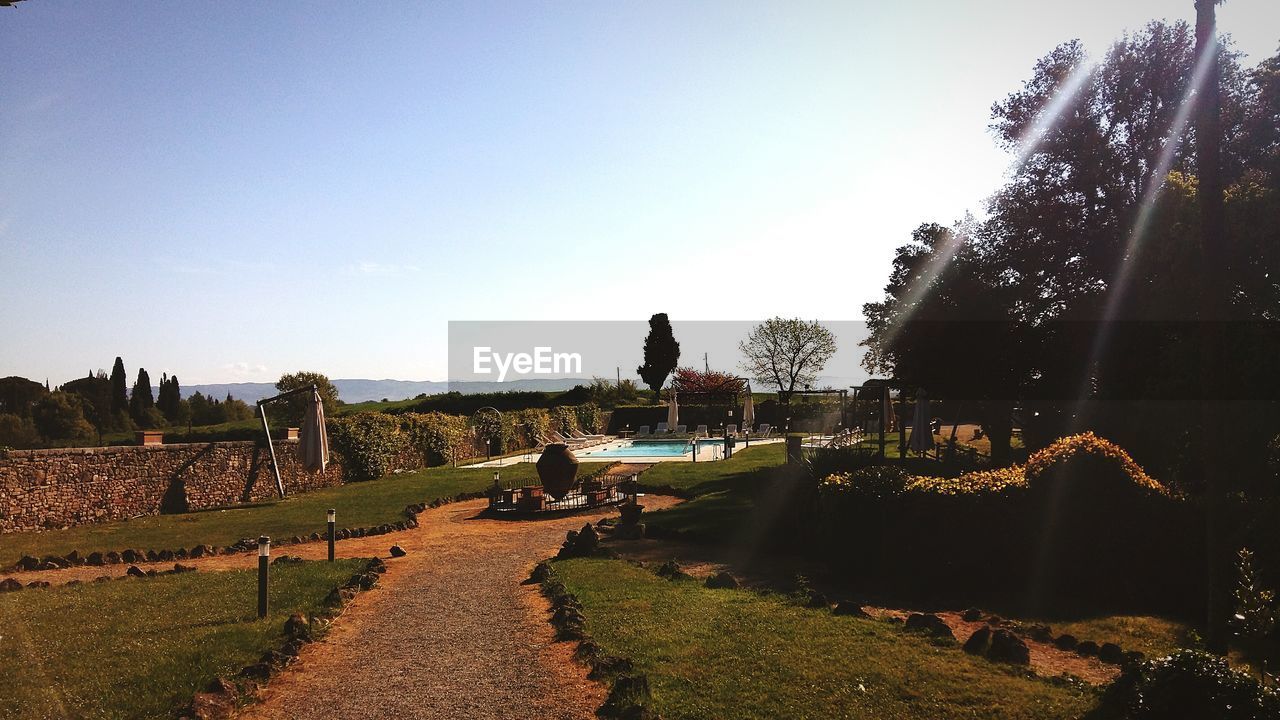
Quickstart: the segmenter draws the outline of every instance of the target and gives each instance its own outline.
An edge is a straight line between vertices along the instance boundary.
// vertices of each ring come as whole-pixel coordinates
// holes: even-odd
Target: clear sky
[[[129,371],[176,372],[185,383],[272,379],[303,367],[338,377],[445,379],[447,320],[643,319],[662,310],[679,319],[758,319],[774,315],[853,320],[884,284],[893,251],[921,221],[952,222],[998,187],[1007,161],[987,130],[990,105],[1027,79],[1034,61],[1061,41],[1079,37],[1096,56],[1119,34],[1155,18],[1193,18],[1193,0],[786,2],[154,2],[31,0],[0,10],[0,371],[60,383],[124,357]],[[1278,51],[1280,6],[1275,0],[1229,0],[1219,11],[1220,24],[1253,63]]]

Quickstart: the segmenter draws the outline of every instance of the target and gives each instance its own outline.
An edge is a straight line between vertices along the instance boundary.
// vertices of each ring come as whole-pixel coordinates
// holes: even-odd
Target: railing
[[[527,514],[571,511],[617,504],[632,499],[636,492],[636,475],[605,473],[586,478],[561,499],[555,499],[545,494],[542,486],[529,486],[505,489],[495,489],[489,495],[489,510],[498,513]]]

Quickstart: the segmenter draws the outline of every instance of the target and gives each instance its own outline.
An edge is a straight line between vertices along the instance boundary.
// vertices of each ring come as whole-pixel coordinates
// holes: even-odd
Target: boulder
[[[1050,626],[1042,624],[1033,624],[1025,628],[1026,635],[1037,642],[1048,643],[1053,641],[1053,635]]]
[[[1065,651],[1074,651],[1079,644],[1078,639],[1074,636],[1069,634],[1064,634],[1057,637],[1052,643],[1058,648]]]
[[[89,554],[86,559],[86,564],[93,566],[101,566],[105,565],[105,561],[103,553],[96,551]]]
[[[912,613],[907,618],[905,624],[907,630],[922,632],[934,638],[955,640],[954,634],[948,625],[938,616],[934,614],[918,613]]]
[[[133,564],[142,561],[145,556],[141,556],[133,549],[127,549],[121,553],[121,560],[126,563]]]
[[[1125,659],[1124,651],[1117,644],[1108,642],[1103,644],[1099,647],[1098,656],[1099,660],[1105,663],[1114,664],[1118,665],[1123,663]]]
[[[984,625],[972,634],[965,642],[962,647],[964,652],[975,655],[985,655],[991,643],[991,628]]]
[[[27,571],[36,570],[40,564],[41,561],[37,558],[29,555],[24,555],[18,562],[16,567]]]
[[[217,720],[230,717],[236,708],[237,700],[237,691],[233,683],[218,677],[205,691],[196,693],[184,714],[194,720]]]
[[[109,551],[102,556],[107,564],[119,564],[121,561],[119,553],[115,551]]]
[[[41,562],[37,569],[45,571],[50,570],[58,570],[63,567],[58,562],[51,560],[46,560]]]
[[[994,631],[991,636],[991,643],[986,656],[993,661],[1013,664],[1026,665],[1030,663],[1030,656],[1029,649],[1023,640],[1009,630],[1001,628]]]
[[[833,615],[867,618],[872,617],[863,608],[859,603],[845,600],[837,602],[832,611]]]
[[[195,572],[197,569],[195,566],[185,565],[179,563],[175,563],[173,567],[172,572],[176,574],[191,572]]]
[[[286,621],[284,625],[284,631],[287,638],[295,640],[310,641],[312,636],[311,622],[301,613],[293,613]]]
[[[590,523],[586,523],[581,530],[568,532],[565,541],[556,557],[563,558],[586,557],[596,553],[599,549],[599,536],[596,530]]]
[[[706,579],[705,586],[712,589],[737,589],[739,586],[737,579],[727,572],[722,571]]]
[[[158,561],[165,562],[171,562],[175,559],[175,555],[173,551],[166,549],[158,552],[157,557]]]
[[[46,588],[50,587],[51,583],[47,581],[39,580],[34,580],[30,582],[25,586],[29,589]]]
[[[1098,644],[1092,641],[1082,641],[1076,646],[1075,651],[1078,654],[1085,657],[1097,656],[1100,650],[1100,648]]]
[[[211,554],[211,548],[207,545],[198,545],[192,548],[189,554],[189,557],[194,558],[200,558]]]
[[[403,557],[407,555],[407,553],[401,546],[397,545],[392,545],[389,550],[391,557]]]
[[[982,612],[976,608],[970,608],[965,610],[961,617],[967,622],[976,622],[982,619]]]
[[[687,579],[692,577],[683,571],[675,559],[672,559],[665,562],[656,570],[656,574],[661,577],[671,580]]]
[[[147,574],[136,565],[131,565],[128,569],[126,574],[130,576],[137,577],[142,577]]]
[[[84,563],[84,559],[77,550],[73,550],[65,556],[65,565],[72,566],[80,565]]]

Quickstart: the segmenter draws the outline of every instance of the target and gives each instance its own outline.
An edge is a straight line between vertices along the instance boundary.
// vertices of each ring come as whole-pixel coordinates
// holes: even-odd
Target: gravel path
[[[573,643],[556,643],[547,618],[548,605],[534,585],[521,585],[535,562],[555,553],[567,530],[616,513],[613,509],[536,522],[477,519],[485,501],[451,504],[422,514],[420,529],[372,539],[384,554],[393,541],[409,552],[406,557],[388,561],[389,569],[379,588],[356,597],[324,641],[307,646],[296,664],[271,681],[260,703],[247,708],[244,718],[314,718],[381,717],[428,718],[591,718],[606,696],[604,687],[586,678],[586,668],[572,660]],[[323,543],[290,548],[295,550],[323,550]],[[674,504],[675,499],[663,498],[661,504]]]

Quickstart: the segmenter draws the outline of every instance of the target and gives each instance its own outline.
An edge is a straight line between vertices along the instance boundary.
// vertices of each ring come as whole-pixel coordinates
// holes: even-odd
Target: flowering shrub
[[[1003,468],[981,470],[963,474],[955,478],[920,476],[911,477],[906,484],[906,489],[911,492],[926,492],[947,495],[959,495],[981,493],[1000,493],[1015,489],[1023,489],[1027,487],[1023,466],[1015,465]]]
[[[1090,432],[1060,438],[1031,456],[1023,470],[1028,483],[1033,485],[1050,471],[1078,458],[1086,457],[1103,461],[1118,468],[1134,486],[1162,494],[1168,494],[1167,489],[1148,475],[1129,455],[1123,448]]]
[[[955,478],[917,476],[910,478],[906,485],[908,491],[956,495],[979,493],[997,493],[1028,488],[1055,469],[1061,470],[1069,463],[1081,459],[1097,461],[1118,470],[1134,487],[1167,495],[1168,491],[1144,471],[1123,448],[1090,432],[1060,438],[1048,446],[1032,454],[1025,465],[1015,465],[1003,468],[974,471]],[[1084,468],[1079,474],[1084,475],[1092,474],[1100,468]]]
[[[851,472],[835,473],[827,476],[819,483],[818,490],[820,499],[837,499],[854,496],[870,498],[886,498],[902,492],[908,479],[906,472],[895,466],[878,465],[865,467]]]

